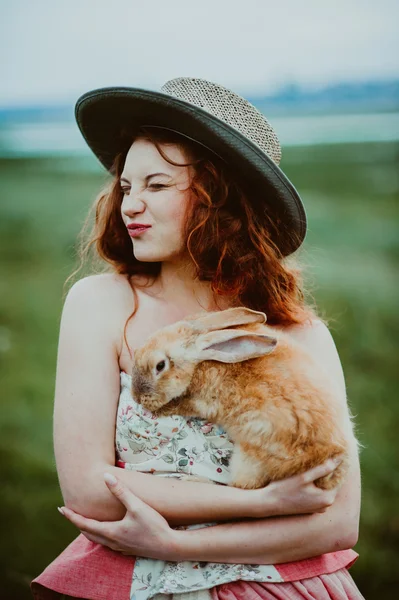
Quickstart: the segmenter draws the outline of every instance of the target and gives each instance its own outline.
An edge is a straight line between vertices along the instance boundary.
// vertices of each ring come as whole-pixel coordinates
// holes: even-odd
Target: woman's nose
[[[143,212],[145,208],[145,204],[141,198],[139,193],[135,193],[131,190],[128,195],[126,192],[123,198],[121,209],[124,214],[129,215]]]

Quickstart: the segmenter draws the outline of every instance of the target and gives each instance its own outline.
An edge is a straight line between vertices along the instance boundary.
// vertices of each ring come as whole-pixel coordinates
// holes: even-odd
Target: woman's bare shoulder
[[[70,305],[78,306],[84,309],[97,311],[103,314],[107,310],[107,318],[111,318],[112,314],[118,317],[118,315],[123,316],[128,309],[131,313],[133,301],[133,291],[126,276],[115,273],[103,273],[86,276],[74,283],[69,290],[65,302],[65,306]]]
[[[100,273],[86,276],[74,283],[71,287],[68,293],[68,298],[72,295],[82,297],[80,298],[97,296],[99,294],[98,300],[105,300],[112,297],[113,301],[118,297],[122,299],[129,295],[131,298],[132,291],[127,276],[114,273]]]
[[[134,306],[134,298],[132,289],[126,276],[115,273],[101,273],[87,276],[75,282],[69,290],[65,300],[63,311],[63,319],[67,318],[69,322],[73,322],[77,326],[87,319],[90,323],[97,324],[108,331],[115,344],[120,346],[121,329],[124,323],[133,310]]]
[[[316,317],[314,317],[309,320],[300,324],[294,324],[282,327],[280,329],[294,339],[303,344],[311,343],[322,336],[327,337],[331,336],[328,328],[322,320]]]
[[[332,335],[327,325],[321,319],[314,317],[310,322],[306,322],[302,324],[295,324],[281,329],[306,349],[312,356],[333,378],[340,386],[345,393],[345,383],[343,371],[339,355]]]

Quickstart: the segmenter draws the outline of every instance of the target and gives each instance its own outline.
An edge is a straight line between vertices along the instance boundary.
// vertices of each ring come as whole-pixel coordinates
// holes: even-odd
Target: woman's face
[[[131,236],[134,256],[137,260],[150,262],[172,260],[181,256],[185,249],[185,241],[182,236],[182,232],[186,208],[191,198],[189,187],[193,171],[193,167],[180,167],[172,165],[162,158],[155,145],[145,139],[136,139],[129,150],[120,179],[120,184],[124,194],[121,206],[121,214],[126,227],[136,223],[151,226],[132,237],[133,229],[127,229]],[[161,146],[165,154],[174,162],[183,163],[189,162],[178,146],[170,144]]]

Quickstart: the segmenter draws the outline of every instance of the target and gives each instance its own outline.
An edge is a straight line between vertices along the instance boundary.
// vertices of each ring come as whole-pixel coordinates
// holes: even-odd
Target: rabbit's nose
[[[148,394],[152,391],[152,387],[150,383],[144,378],[138,374],[133,378],[132,385],[132,391],[133,395],[139,403],[139,398],[141,395]]]

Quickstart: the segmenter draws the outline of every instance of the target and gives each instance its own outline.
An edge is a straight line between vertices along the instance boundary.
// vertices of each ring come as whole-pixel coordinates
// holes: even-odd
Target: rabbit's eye
[[[157,362],[156,368],[157,372],[159,372],[163,370],[165,366],[165,360],[163,360],[158,363]]]

